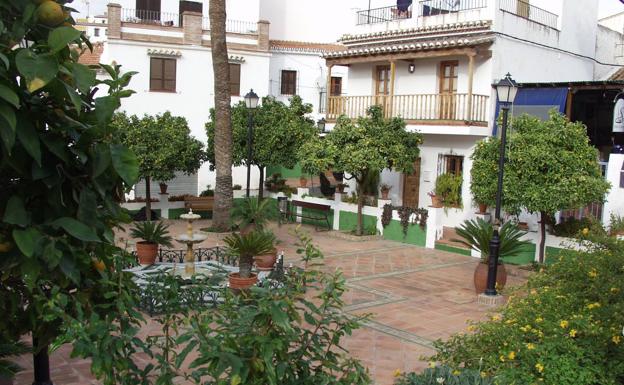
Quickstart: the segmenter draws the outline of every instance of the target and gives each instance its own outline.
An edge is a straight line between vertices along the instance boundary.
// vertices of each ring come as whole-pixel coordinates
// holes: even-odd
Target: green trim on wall
[[[339,216],[339,230],[346,231],[354,231],[357,226],[357,213],[342,211],[340,211]],[[363,230],[365,231],[371,228],[376,228],[377,224],[377,217],[363,214]]]
[[[416,224],[410,224],[408,228],[407,235],[404,235],[403,231],[403,227],[401,226],[400,221],[392,220],[384,229],[383,234],[384,239],[425,247],[426,243],[426,230]]]
[[[471,251],[469,249],[465,249],[456,247],[454,247],[444,244],[436,243],[435,245],[435,249],[449,252],[462,255],[469,256],[471,255]]]
[[[283,178],[299,178],[303,173],[299,164],[298,164],[292,169],[288,169],[284,167],[280,166],[270,166],[266,168],[266,175],[265,179],[269,179],[272,175],[276,173],[280,173]]]
[[[306,208],[302,208],[302,214],[308,216],[322,217],[324,213],[327,213],[329,224],[329,230],[333,229],[333,221],[334,213],[333,209],[328,212],[322,212],[314,209]],[[302,223],[305,224],[312,225],[324,228],[327,228],[327,223],[324,219],[317,220],[302,218]]]
[[[536,249],[536,245],[533,243],[527,243],[522,247],[522,251],[514,256],[509,256],[502,258],[502,261],[507,264],[514,265],[526,265],[530,264],[534,261]]]

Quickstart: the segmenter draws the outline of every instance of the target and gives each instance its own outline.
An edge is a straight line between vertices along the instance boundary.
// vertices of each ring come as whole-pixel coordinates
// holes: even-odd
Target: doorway
[[[420,178],[421,160],[420,158],[414,162],[413,171],[411,174],[404,174],[403,195],[403,206],[407,207],[416,208],[420,207],[419,206]]]

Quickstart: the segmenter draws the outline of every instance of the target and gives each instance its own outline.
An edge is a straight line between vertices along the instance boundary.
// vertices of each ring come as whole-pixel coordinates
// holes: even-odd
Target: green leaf
[[[26,118],[22,115],[20,115],[20,119],[18,119],[17,137],[22,144],[25,149],[33,158],[37,163],[37,164],[41,166],[41,149],[40,144],[39,137],[31,119]]]
[[[89,227],[83,223],[69,217],[64,217],[56,220],[51,224],[57,226],[58,226],[64,229],[68,233],[75,238],[79,239],[86,242],[99,242],[100,240],[96,233]]]
[[[0,53],[0,60],[4,65],[5,69],[7,69],[8,71],[10,64],[8,59],[5,54]]]
[[[96,98],[95,103],[95,111],[97,119],[100,124],[106,123],[110,121],[115,111],[120,105],[118,99],[112,96],[106,96],[104,97]]]
[[[110,152],[113,165],[114,168],[122,179],[130,186],[134,185],[138,181],[139,173],[138,161],[134,153],[124,146],[116,144],[110,144]]]
[[[20,105],[19,98],[15,92],[10,88],[4,85],[0,84],[0,98],[1,98],[13,105],[14,107],[19,108]]]
[[[80,193],[78,212],[77,213],[77,218],[81,221],[87,223],[96,217],[96,208],[97,210],[96,196],[91,190],[87,189],[82,189]]]
[[[48,37],[48,44],[53,52],[57,52],[68,46],[67,45],[71,42],[73,42],[79,39],[82,33],[82,32],[77,30],[72,27],[65,26],[53,29],[50,33]]]
[[[237,375],[232,376],[230,383],[230,385],[237,385],[241,384],[242,381],[240,375],[236,374]]]
[[[14,109],[9,106],[5,105],[0,105],[0,118],[1,116],[8,125],[9,125],[12,130],[15,130],[17,122],[17,121]]]
[[[65,83],[63,83],[72,103],[75,110],[79,113],[80,113],[81,109],[82,101],[78,93],[69,85]]]
[[[42,236],[40,232],[34,228],[29,228],[24,230],[14,229],[12,233],[15,243],[18,247],[22,253],[28,257],[32,257],[34,253],[37,244]]]
[[[57,59],[52,55],[37,55],[29,49],[21,49],[16,56],[16,65],[19,72],[26,79],[28,91],[33,92],[43,87],[56,77],[59,69]]]
[[[66,144],[61,138],[53,137],[43,137],[43,141],[47,148],[53,153],[60,159],[69,164],[69,159],[66,150]]]
[[[111,162],[111,156],[108,145],[103,144],[98,144],[95,148],[93,158],[93,178],[96,178],[104,172],[109,166]]]
[[[76,266],[75,262],[71,257],[67,255],[63,255],[60,261],[59,265],[64,274],[69,278],[75,283],[79,283],[80,279],[80,274],[78,269]]]
[[[75,81],[77,88],[84,94],[88,94],[95,83],[96,79],[96,75],[95,71],[88,67],[79,63],[72,63],[70,66],[71,71]]]
[[[11,107],[7,105],[0,105],[0,137],[2,140],[7,151],[10,154],[15,142],[16,122],[15,113]]]
[[[23,199],[20,196],[14,195],[8,201],[5,209],[3,221],[10,224],[18,225],[23,227],[28,225],[30,221],[29,215],[25,208]]]

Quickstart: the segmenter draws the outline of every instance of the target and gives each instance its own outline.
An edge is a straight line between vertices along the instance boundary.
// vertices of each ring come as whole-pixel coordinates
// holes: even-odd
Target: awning
[[[567,86],[559,88],[520,88],[513,105],[510,110],[511,116],[519,116],[525,114],[533,115],[541,119],[548,119],[548,114],[550,110],[554,108],[561,113],[565,113],[568,90]],[[493,136],[497,136],[497,125],[500,108],[500,104],[497,100],[496,111],[496,118],[493,129]]]

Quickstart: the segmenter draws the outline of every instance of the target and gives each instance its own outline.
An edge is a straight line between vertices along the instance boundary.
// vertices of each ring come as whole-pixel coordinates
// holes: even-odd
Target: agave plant
[[[3,377],[11,379],[15,376],[15,374],[22,370],[22,368],[16,364],[7,359],[7,358],[16,356],[30,352],[29,346],[22,342],[18,341],[18,342],[9,343],[5,342],[0,342],[0,378]]]
[[[251,275],[251,270],[253,262],[253,257],[259,255],[266,254],[270,252],[274,249],[275,237],[270,231],[262,231],[257,230],[244,234],[234,233],[223,239],[227,247],[226,251],[239,258],[239,273],[241,278],[249,278]]]
[[[130,235],[134,238],[138,238],[148,243],[153,243],[169,247],[172,247],[172,238],[169,234],[168,229],[169,226],[159,221],[158,222],[152,221],[138,222],[130,231]]]
[[[452,239],[462,244],[481,253],[481,258],[484,263],[487,263],[489,258],[489,244],[493,236],[494,228],[492,224],[481,218],[474,220],[467,220],[460,226],[455,228],[457,233],[463,239]],[[528,242],[519,240],[527,233],[522,231],[512,222],[505,222],[499,230],[500,246],[499,253],[499,257],[504,257],[517,255]]]
[[[245,199],[239,204],[234,207],[231,214],[232,221],[242,229],[250,225],[253,225],[255,229],[263,230],[269,220],[275,218],[275,209],[272,205],[272,201],[268,199],[261,200],[256,197],[251,197]]]

